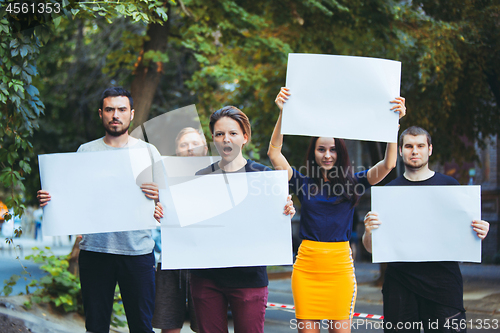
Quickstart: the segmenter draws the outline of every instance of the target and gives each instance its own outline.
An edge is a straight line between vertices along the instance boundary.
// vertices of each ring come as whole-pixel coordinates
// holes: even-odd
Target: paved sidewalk
[[[467,311],[467,318],[474,321],[495,320],[500,320],[500,265],[466,264],[460,264],[464,282],[464,305]],[[44,237],[42,242],[27,238],[14,239],[14,243],[20,247],[16,251],[2,241],[0,248],[0,260],[13,262],[18,255],[20,258],[33,253],[32,247],[45,248],[50,247],[52,252],[57,255],[63,255],[70,254],[75,238],[70,241],[67,237]],[[363,307],[370,304],[375,305],[381,312],[382,298],[381,288],[374,285],[379,273],[379,264],[357,262],[355,265],[358,284],[357,306]],[[281,272],[276,274],[277,280],[271,279],[269,286],[270,294],[274,292],[289,297],[291,304],[291,285],[289,277],[292,267],[284,267]],[[29,327],[37,328],[34,332],[57,332],[54,325],[49,323],[45,331],[42,328],[44,320],[40,321],[34,314],[22,313],[16,317],[26,322],[30,322]],[[19,309],[13,310],[4,307],[0,312],[0,317],[10,314],[13,318],[23,310]],[[286,323],[271,323],[266,321],[266,326],[270,325],[266,331],[273,332],[272,325],[282,325]],[[187,324],[182,329],[182,333],[191,332]],[[118,332],[128,332],[128,329],[111,330]],[[269,302],[280,302],[270,297]],[[479,332],[480,330],[469,329],[469,332]],[[232,333],[232,323],[230,322],[230,333]],[[72,326],[77,322],[71,322]],[[372,313],[381,315],[383,313]],[[274,331],[281,332],[279,329]]]
[[[462,272],[464,283],[464,304],[467,311],[484,312],[500,315],[500,265],[492,265],[463,263],[459,265]],[[379,275],[379,264],[363,263],[356,262],[355,269],[358,286],[357,302],[363,301],[382,304],[382,297],[381,288],[374,285]],[[291,284],[289,279],[282,279],[280,280],[270,281],[269,289],[284,292],[291,293]]]
[[[75,240],[75,236],[72,237],[71,242],[67,236],[44,236],[42,241],[27,237],[13,238],[14,247],[12,244],[6,244],[3,237],[0,241],[0,258],[16,258],[18,255],[20,259],[24,259],[25,257],[34,253],[33,248],[36,247],[40,249],[45,249],[45,247],[50,247],[51,251],[56,255],[68,255],[71,251]]]

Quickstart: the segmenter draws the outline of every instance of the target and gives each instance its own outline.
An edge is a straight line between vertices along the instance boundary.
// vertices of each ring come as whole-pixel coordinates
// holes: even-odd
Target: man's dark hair
[[[416,126],[411,126],[402,132],[399,139],[399,146],[402,147],[403,145],[403,140],[405,135],[410,135],[415,136],[422,135],[426,135],[427,139],[428,146],[432,146],[432,140],[430,134],[424,129],[420,127]]]
[[[100,108],[102,111],[103,107],[103,102],[105,98],[112,97],[116,97],[123,96],[128,97],[130,105],[130,108],[132,111],[133,107],[133,100],[130,92],[127,90],[121,87],[110,87],[103,91],[100,101]]]

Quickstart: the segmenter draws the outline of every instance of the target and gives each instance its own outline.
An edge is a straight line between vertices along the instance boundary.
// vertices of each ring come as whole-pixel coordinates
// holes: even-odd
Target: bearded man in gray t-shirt
[[[100,333],[109,332],[115,289],[118,282],[130,332],[153,332],[151,322],[154,308],[155,288],[155,260],[153,252],[154,243],[150,230],[131,231],[102,233],[83,235],[80,245],[79,265],[82,296],[86,321],[87,332]],[[134,115],[133,102],[130,92],[122,88],[111,87],[105,90],[102,95],[99,115],[106,133],[104,137],[79,146],[78,152],[108,151],[119,149],[129,149],[148,148],[154,160],[158,162],[161,158],[159,153],[154,146],[129,136],[128,130]],[[158,186],[154,183],[142,183],[141,188],[147,198],[158,201],[159,196]],[[48,204],[51,198],[47,191],[40,190],[37,195],[42,207]],[[158,221],[160,216],[155,213],[155,217]]]

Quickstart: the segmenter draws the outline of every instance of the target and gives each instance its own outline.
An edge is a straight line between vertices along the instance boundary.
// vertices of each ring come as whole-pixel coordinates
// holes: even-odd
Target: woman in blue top
[[[356,283],[353,264],[349,244],[352,229],[354,206],[367,187],[377,184],[395,167],[397,159],[397,143],[388,143],[384,159],[368,170],[354,174],[345,144],[342,139],[323,137],[312,137],[306,157],[306,176],[292,168],[281,152],[283,137],[281,133],[281,123],[283,106],[290,95],[289,89],[282,88],[275,101],[281,111],[271,139],[268,155],[275,169],[288,170],[289,184],[302,204],[301,213],[300,234],[302,241],[292,275],[292,285],[298,329],[300,333],[319,332],[324,325],[320,320],[328,319],[328,332],[350,332],[350,322],[352,318],[356,296]],[[398,97],[390,103],[396,104],[391,110],[399,112],[400,118],[405,115],[404,98]]]

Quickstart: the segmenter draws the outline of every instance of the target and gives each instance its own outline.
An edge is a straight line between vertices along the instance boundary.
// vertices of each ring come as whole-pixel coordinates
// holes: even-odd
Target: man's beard
[[[417,164],[417,165],[404,162],[405,167],[412,170],[416,170],[420,169],[424,166],[428,164],[428,160],[423,162],[419,164]]]
[[[110,126],[109,125],[107,126],[103,123],[105,130],[109,135],[116,137],[120,136],[128,132],[129,126],[130,128],[130,122],[128,126],[119,131],[115,131],[111,130]]]

